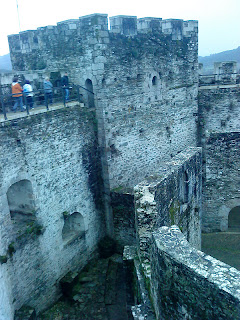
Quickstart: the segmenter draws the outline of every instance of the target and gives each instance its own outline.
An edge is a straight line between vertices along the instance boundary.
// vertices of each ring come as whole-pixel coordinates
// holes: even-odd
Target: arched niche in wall
[[[231,217],[234,211],[233,209],[236,207],[240,207],[240,203],[239,198],[234,198],[224,202],[217,210],[218,212],[218,216],[220,217],[220,221],[215,223],[215,229],[219,229],[222,231],[227,231],[229,226],[229,217],[231,221]],[[231,211],[231,216],[230,214]],[[231,225],[231,222],[230,223]]]
[[[95,107],[94,99],[93,86],[92,81],[89,79],[88,78],[85,82],[85,88],[88,90],[86,91],[87,97],[87,103],[89,108],[91,108]]]
[[[10,186],[7,192],[7,197],[10,213],[11,219],[15,221],[16,222],[24,224],[36,220],[35,209],[36,211],[34,197],[31,181],[23,179],[15,183]]]
[[[74,212],[74,213],[67,215],[65,213],[64,218],[64,225],[62,231],[62,238],[65,243],[69,243],[73,241],[78,238],[80,238],[83,240],[85,240],[85,228],[84,219],[80,212]]]
[[[231,231],[240,231],[240,206],[237,206],[230,210],[228,217],[228,230]]]

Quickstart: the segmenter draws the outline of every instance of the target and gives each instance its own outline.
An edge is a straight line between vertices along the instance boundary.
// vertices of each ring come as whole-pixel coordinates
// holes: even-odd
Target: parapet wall
[[[150,240],[154,231],[162,226],[169,226],[177,224],[191,245],[198,249],[201,247],[201,217],[202,207],[201,203],[202,181],[201,175],[202,161],[200,148],[190,148],[173,158],[172,162],[167,163],[165,167],[160,168],[153,176],[149,176],[146,180],[141,183],[134,188],[135,208],[136,218],[136,229],[138,241],[139,255],[144,267],[147,267],[150,258],[149,253]]]
[[[151,255],[151,266],[152,272],[151,279],[152,299],[157,317],[157,319],[219,319],[238,320],[240,317],[240,272],[234,268],[219,261],[197,250],[190,245],[177,226],[170,227],[162,227],[155,231],[153,235]]]

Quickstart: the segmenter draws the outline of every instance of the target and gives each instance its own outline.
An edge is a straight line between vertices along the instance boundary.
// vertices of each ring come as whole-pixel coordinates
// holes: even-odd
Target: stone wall
[[[240,206],[240,179],[239,175],[240,161],[240,132],[233,132],[229,133],[211,133],[206,142],[206,178],[204,190],[204,205],[203,226],[203,230],[207,232],[214,231],[226,231],[228,228],[228,217],[230,210],[237,206]]]
[[[134,196],[131,194],[123,194],[119,192],[111,192],[111,205],[113,214],[114,230],[114,237],[122,247],[128,245],[136,245],[136,234],[135,217],[134,200]]]
[[[152,274],[151,278],[152,298],[157,319],[221,319],[238,320],[240,317],[240,272],[234,268],[227,265],[193,248],[176,226],[170,227],[162,227],[154,232],[151,253],[151,264]]]
[[[92,256],[98,240],[105,235],[105,224],[104,209],[102,201],[102,190],[101,169],[96,134],[96,125],[93,112],[79,107],[71,107],[34,115],[25,118],[4,122],[0,129],[1,150],[0,155],[1,162],[0,173],[0,240],[1,244],[0,253],[1,258],[0,271],[0,319],[12,319],[13,311],[25,304],[35,307],[38,311],[52,303],[60,293],[58,282],[67,272],[81,269]]]
[[[226,231],[228,226],[228,214],[231,209],[239,204],[239,173],[238,169],[239,165],[239,155],[238,148],[239,144],[240,120],[240,98],[239,85],[218,85],[220,86],[199,87],[199,114],[198,137],[198,144],[203,147],[204,170],[203,195],[204,202],[203,211],[203,230],[208,232],[217,230]]]
[[[216,133],[233,132],[240,131],[240,96],[239,85],[232,85],[228,86],[218,86],[200,87],[199,90],[198,102],[199,106],[199,143],[204,146],[206,137],[210,134],[215,132]]]
[[[131,188],[147,176],[154,173],[160,165],[175,155],[189,145],[196,145],[196,126],[194,113],[198,112],[196,99],[197,91],[197,39],[195,34],[188,38],[183,36],[179,41],[173,40],[173,35],[165,33],[162,20],[162,30],[157,28],[141,30],[133,37],[129,37],[116,33],[110,33],[109,54],[104,65],[104,83],[98,93],[98,105],[102,106],[104,121],[106,141],[106,150],[109,169],[110,188]],[[177,21],[181,30],[181,21]]]
[[[157,167],[187,147],[196,145],[197,88],[198,84],[197,21],[169,20],[163,20],[155,18],[142,18],[123,16],[111,17],[109,31],[107,15],[101,14],[95,14],[74,20],[63,21],[54,26],[43,27],[33,31],[28,31],[15,35],[9,36],[9,42],[12,62],[15,69],[22,70],[39,68],[39,63],[44,70],[59,72],[67,70],[71,81],[82,86],[90,84],[95,95],[94,103],[97,110],[98,125],[103,137],[99,140],[102,149],[106,155],[110,185],[111,189],[122,187],[131,189],[146,176],[154,172]],[[85,103],[89,105],[89,96],[84,94]]]
[[[161,226],[169,226],[177,224],[190,243],[198,249],[201,247],[201,218],[202,206],[201,202],[202,198],[202,160],[200,148],[190,148],[175,157],[171,162],[167,163],[165,167],[159,169],[154,176],[150,176],[145,180],[134,188],[135,206],[138,243],[140,252],[138,252],[143,263],[147,268],[149,261],[149,246],[152,233]]]

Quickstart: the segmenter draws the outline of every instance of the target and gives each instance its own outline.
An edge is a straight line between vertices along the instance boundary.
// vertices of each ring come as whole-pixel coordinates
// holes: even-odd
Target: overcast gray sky
[[[164,19],[173,18],[188,20],[199,20],[199,54],[203,56],[219,52],[236,48],[240,45],[240,0],[179,0],[137,1],[121,0],[117,1],[109,0],[57,0],[0,0],[0,56],[9,53],[7,35],[14,34],[19,32],[19,26],[17,10],[17,2],[18,2],[21,31],[28,30],[47,25],[54,25],[58,22],[69,19],[75,19],[81,16],[94,13],[105,13],[109,16],[120,15],[134,15],[139,18],[144,17],[160,17]]]

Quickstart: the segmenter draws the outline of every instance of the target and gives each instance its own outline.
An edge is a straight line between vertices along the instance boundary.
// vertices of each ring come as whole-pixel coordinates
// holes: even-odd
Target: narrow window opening
[[[155,86],[157,85],[157,77],[155,75],[152,79],[152,85]]]
[[[187,172],[185,170],[183,177],[183,182],[184,192],[183,197],[184,203],[187,203],[189,200],[189,181]]]
[[[93,85],[91,80],[89,79],[88,78],[85,82],[85,86],[87,90],[86,92],[87,96],[87,103],[89,108],[94,108],[95,106],[94,100]]]

